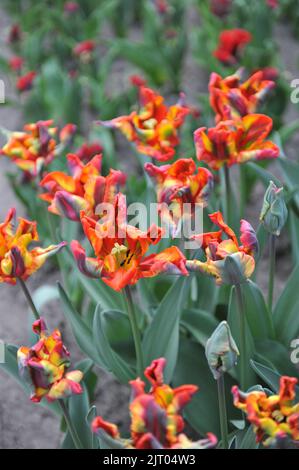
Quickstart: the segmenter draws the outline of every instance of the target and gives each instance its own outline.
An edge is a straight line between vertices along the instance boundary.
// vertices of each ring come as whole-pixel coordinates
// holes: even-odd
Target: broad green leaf
[[[71,396],[68,400],[68,404],[70,416],[75,427],[81,442],[86,449],[92,448],[92,433],[86,421],[90,406],[87,390],[83,381],[83,393],[79,395],[75,395]]]
[[[256,361],[252,360],[250,362],[251,366],[259,376],[275,393],[279,393],[279,387],[280,379],[281,375],[275,371],[266,366]],[[297,399],[299,399],[299,387],[297,386],[295,387]]]
[[[89,428],[91,430],[92,422],[95,418],[97,415],[97,411],[96,406],[92,405],[86,417],[86,422]],[[92,449],[98,449],[99,447],[98,439],[95,434],[95,433],[92,432]]]
[[[237,446],[238,449],[256,449],[260,446],[259,445],[256,441],[256,436],[253,430],[253,428],[252,426],[248,426],[250,427],[245,431],[243,433],[243,438],[239,440],[241,441]],[[238,437],[237,440],[238,441],[239,441]]]
[[[107,336],[105,317],[107,315],[109,315],[110,311],[102,311],[101,307],[97,306],[94,317],[93,330],[94,343],[96,347],[97,351],[101,358],[105,369],[114,373],[114,374],[121,382],[126,383],[134,378],[134,372],[132,368],[113,350],[111,345]]]
[[[245,315],[244,322],[245,320],[245,326],[246,358],[246,362],[248,366],[246,369],[246,388],[255,383],[255,375],[251,369],[250,370],[249,364],[249,360],[253,358],[254,352],[254,343],[253,339],[247,320],[245,312],[240,313],[236,297],[235,287],[232,287],[230,296],[228,316],[227,320],[229,324],[231,331],[233,337],[236,343],[241,355],[241,350],[240,321],[241,315]],[[239,379],[240,379],[240,366],[241,362],[239,358],[236,368]],[[241,289],[244,287],[241,285]]]
[[[297,292],[299,281],[299,263],[287,281],[285,288],[283,291],[276,304],[273,314],[274,325],[277,339],[281,341],[286,347],[289,347],[291,341],[299,336],[299,319],[298,315],[299,307],[299,297]]]
[[[190,403],[186,407],[184,413],[187,420],[195,430],[204,436],[207,432],[214,432],[220,441],[220,430],[218,406],[217,384],[212,375],[208,365],[203,347],[191,340],[181,337],[177,364],[173,378],[173,385],[177,387],[184,384],[193,384],[199,386],[199,391],[193,397]],[[238,419],[239,413],[237,409],[233,406],[231,396],[231,387],[236,383],[229,375],[225,375],[225,380],[226,396],[228,415],[228,420]]]
[[[143,341],[143,346],[145,365],[149,365],[152,360],[162,357],[166,358],[167,362],[165,370],[165,382],[168,383],[171,379],[176,364],[179,342],[179,323],[181,314],[188,296],[191,280],[191,276],[178,278],[162,300],[152,320],[145,333]]]
[[[82,318],[74,308],[70,300],[67,295],[62,286],[58,282],[58,287],[59,293],[63,307],[63,311],[65,315],[71,326],[72,330],[77,342],[80,349],[92,359],[96,363],[101,366],[103,366],[103,362],[101,361],[99,356],[96,351],[95,345],[93,344],[93,340],[92,331],[88,327]]]
[[[255,339],[274,338],[274,331],[271,317],[263,295],[258,285],[249,280],[243,284],[241,288],[243,293],[245,310],[247,321],[253,338]]]
[[[256,355],[259,362],[266,360],[267,364],[271,367],[271,369],[275,370],[281,375],[296,376],[298,373],[295,366],[292,363],[290,357],[290,351],[282,344],[276,341],[268,339],[264,339],[257,342],[255,346],[256,348]]]
[[[191,309],[187,309],[183,311],[182,318],[180,324],[185,327],[188,331],[194,338],[197,341],[204,347],[205,347],[207,339],[208,339],[216,328],[218,324],[217,319],[209,313],[203,310]]]

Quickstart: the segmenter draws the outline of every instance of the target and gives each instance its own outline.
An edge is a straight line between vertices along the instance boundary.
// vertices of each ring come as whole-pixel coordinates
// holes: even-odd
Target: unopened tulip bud
[[[263,205],[260,216],[260,219],[264,226],[267,231],[274,235],[279,236],[283,227],[286,222],[288,213],[285,201],[283,195],[283,187],[278,188],[271,180],[269,185],[264,196],[264,200]]]
[[[222,321],[215,330],[207,342],[205,350],[206,357],[211,371],[215,380],[219,379],[222,375],[236,365],[239,352],[236,344],[233,338],[228,324],[226,321]]]

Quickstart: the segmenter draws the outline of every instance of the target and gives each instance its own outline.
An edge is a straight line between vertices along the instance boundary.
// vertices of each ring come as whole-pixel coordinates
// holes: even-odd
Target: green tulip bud
[[[208,363],[213,376],[217,381],[222,375],[236,365],[239,352],[236,344],[233,338],[228,324],[226,321],[222,321],[215,330],[209,339],[206,344],[205,352]]]
[[[282,187],[278,188],[271,180],[269,185],[264,196],[264,200],[263,205],[260,216],[260,220],[263,224],[266,230],[270,233],[274,235],[279,236],[283,227],[286,223],[288,212],[286,204],[284,200]]]

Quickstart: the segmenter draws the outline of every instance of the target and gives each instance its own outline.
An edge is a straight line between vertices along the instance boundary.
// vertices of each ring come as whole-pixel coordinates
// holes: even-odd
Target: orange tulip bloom
[[[275,87],[275,82],[265,78],[265,74],[263,70],[257,71],[245,81],[242,81],[242,69],[233,75],[223,78],[218,73],[212,73],[209,81],[210,103],[216,114],[216,122],[233,119],[244,116],[248,114],[255,113],[259,104],[264,98],[269,91]]]
[[[192,159],[180,159],[170,165],[166,165],[158,167],[150,163],[145,164],[145,170],[157,182],[157,197],[160,213],[162,220],[170,225],[172,234],[175,234],[179,221],[183,218],[194,214],[196,203],[206,207],[208,198],[213,186],[213,177],[210,171],[200,166],[196,171],[196,165]],[[184,204],[191,203],[191,211],[184,211]]]
[[[194,260],[188,260],[186,264],[187,268],[191,271],[200,271],[215,276],[217,284],[238,284],[243,282],[250,277],[254,270],[255,266],[254,254],[258,251],[258,243],[255,232],[250,224],[246,220],[241,220],[240,234],[241,233],[240,239],[242,244],[240,245],[234,232],[224,221],[221,212],[216,212],[209,215],[211,221],[219,227],[219,231],[200,234],[192,237],[204,251],[206,256],[206,261]],[[233,265],[233,270],[230,266]]]
[[[128,225],[124,219],[126,211],[125,196],[119,193],[116,198],[113,218],[98,222],[82,213],[81,218],[83,229],[95,252],[96,258],[88,258],[83,247],[76,241],[72,242],[71,247],[79,268],[82,273],[90,277],[100,278],[108,285],[115,290],[120,290],[126,286],[135,284],[140,278],[153,277],[161,273],[167,273],[184,275],[188,274],[185,267],[185,257],[177,247],[170,247],[157,254],[145,256],[151,245],[156,244],[161,240],[162,230],[156,226],[151,226],[147,232],[143,232],[132,225]]]
[[[256,114],[250,114],[237,120],[232,120],[220,122],[216,127],[207,130],[203,127],[196,130],[194,136],[197,157],[199,161],[205,161],[213,170],[218,170],[225,164],[229,166],[242,163],[253,160],[270,159],[279,157],[279,147],[270,141],[266,140],[272,128],[272,119],[266,115]]]
[[[99,123],[108,127],[119,129],[129,141],[134,142],[138,151],[139,152],[159,161],[168,161],[175,155],[175,147],[179,144],[178,129],[183,125],[186,115],[190,113],[189,109],[184,103],[183,94],[180,101],[175,105],[168,107],[164,104],[164,98],[145,86],[140,86],[139,90],[140,96],[140,108],[139,112],[134,111],[129,115],[116,118],[110,121],[100,122]]]
[[[45,263],[46,259],[59,251],[66,244],[63,242],[58,245],[51,245],[45,249],[38,247],[29,250],[28,246],[31,242],[35,242],[39,240],[37,231],[36,222],[32,222],[19,217],[19,223],[15,231],[13,220],[15,217],[15,209],[10,209],[5,221],[0,226],[0,282],[6,282],[15,285],[18,278],[25,280]]]
[[[69,353],[62,341],[60,331],[57,329],[53,331],[51,335],[47,334],[46,326],[43,319],[39,319],[33,323],[32,331],[40,337],[38,341],[33,347],[20,347],[17,354],[18,364],[21,377],[28,383],[32,391],[31,398],[32,402],[40,402],[44,397],[50,402],[67,397],[73,394],[82,394],[82,388],[80,384],[84,374],[79,370],[67,372],[67,370],[70,365]]]
[[[240,54],[244,48],[248,43],[252,41],[252,35],[247,31],[243,29],[233,29],[229,30],[225,30],[220,33],[219,39],[219,43],[217,48],[213,53],[216,58],[220,61],[225,64],[231,65],[236,63],[239,59]]]
[[[237,386],[232,387],[232,391],[234,399],[234,405],[239,409],[246,413],[248,421],[253,425],[257,442],[262,442],[265,446],[274,445],[278,439],[288,438],[292,441],[295,441],[299,446],[299,402],[295,404],[295,395],[296,397],[295,387],[298,380],[292,377],[282,376],[280,379],[280,389],[278,394],[268,396],[264,391],[254,391],[247,393],[241,392]]]
[[[69,169],[71,176],[59,171],[52,172],[47,174],[40,183],[48,192],[39,196],[44,200],[50,204],[48,210],[53,213],[67,218],[74,221],[80,221],[80,213],[82,210],[89,216],[94,216],[98,204],[105,202],[112,204],[120,185],[125,184],[126,178],[125,174],[120,171],[111,169],[109,175],[105,177],[101,175],[102,159],[102,155],[95,155],[85,166],[76,154],[68,154],[67,159]]]
[[[130,382],[133,396],[130,406],[131,424],[131,439],[121,439],[117,426],[105,421],[99,416],[94,419],[92,425],[92,430],[101,437],[107,435],[115,440],[120,446],[125,448],[146,449],[205,449],[215,447],[217,443],[217,439],[213,434],[209,433],[205,439],[193,443],[183,432],[184,426],[184,421],[181,415],[181,411],[186,404],[191,400],[193,395],[197,392],[198,388],[193,385],[183,385],[174,389],[164,383],[163,378],[163,372],[166,362],[164,358],[154,360],[150,366],[146,368],[144,374],[152,386],[151,390],[147,394],[145,391],[145,383],[139,378]]]
[[[9,157],[17,166],[29,176],[34,177],[40,174],[43,167],[51,162],[55,156],[59,148],[56,140],[57,128],[50,126],[54,125],[52,120],[46,121],[39,121],[35,123],[25,124],[23,132],[13,132],[9,134],[9,140],[4,146],[1,151],[2,155]],[[67,124],[61,131],[59,137],[60,143],[65,145],[75,131],[77,127],[71,124]]]

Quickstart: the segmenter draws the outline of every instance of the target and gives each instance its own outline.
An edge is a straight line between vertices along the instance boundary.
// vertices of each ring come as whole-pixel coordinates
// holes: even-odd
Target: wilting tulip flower
[[[221,122],[214,128],[210,128],[206,133],[206,128],[200,128],[195,131],[194,136],[197,157],[199,161],[205,161],[212,169],[219,170],[224,164],[229,167],[235,164],[244,163],[248,161],[277,158],[279,155],[279,147],[272,142],[266,139],[271,131],[273,122],[271,118],[265,115],[259,114],[250,114],[237,120],[230,120]]]
[[[208,363],[213,376],[216,380],[231,369],[236,365],[239,352],[236,344],[233,338],[228,324],[226,321],[222,321],[215,330],[208,340],[206,344],[205,352]]]
[[[193,442],[183,433],[184,425],[184,421],[180,411],[191,401],[193,395],[197,392],[198,388],[193,385],[183,385],[174,389],[163,382],[163,372],[166,362],[165,358],[161,358],[153,361],[151,365],[145,369],[145,376],[151,384],[151,389],[147,394],[145,390],[145,383],[139,378],[130,382],[132,389],[132,400],[130,405],[131,425],[131,435],[129,439],[121,439],[117,426],[105,421],[99,416],[94,419],[92,423],[92,429],[100,438],[105,439],[105,437],[111,438],[123,448],[148,449],[205,449],[215,447],[217,443],[217,437],[208,432],[207,438],[199,441]]]
[[[8,157],[22,170],[29,176],[34,177],[40,174],[44,166],[48,165],[54,158],[59,148],[55,136],[58,128],[52,127],[53,121],[49,120],[47,121],[39,121],[35,123],[25,124],[23,132],[15,132],[9,133],[9,139],[2,149],[1,154]],[[74,125],[68,125],[60,131],[60,143],[65,145],[70,138],[75,129]]]
[[[225,16],[230,13],[231,8],[232,4],[232,0],[210,0],[210,9],[214,15],[215,15],[221,18]]]
[[[89,143],[83,143],[81,147],[76,151],[76,154],[82,162],[87,163],[95,156],[102,153],[103,149],[102,145],[97,142],[93,142]]]
[[[216,114],[216,124],[220,121],[234,119],[256,112],[259,104],[261,103],[268,92],[275,87],[275,83],[272,79],[265,76],[265,69],[256,72],[245,81],[242,80],[243,70],[242,68],[233,75],[222,78],[218,73],[212,73],[210,79],[209,85],[210,101],[211,106]]]
[[[283,195],[283,187],[278,188],[271,180],[264,196],[264,200],[263,205],[260,216],[260,220],[263,224],[266,230],[270,233],[274,235],[279,236],[281,231],[285,224],[287,219],[288,213],[287,207]]]
[[[18,78],[16,85],[18,91],[22,92],[31,90],[33,85],[34,79],[35,79],[37,74],[36,73],[35,71],[31,71],[26,74]]]
[[[189,274],[185,267],[185,257],[177,247],[173,246],[164,250],[157,254],[145,255],[150,247],[158,243],[162,236],[162,230],[153,224],[146,233],[126,223],[126,207],[125,196],[120,193],[116,197],[113,217],[109,216],[103,221],[98,222],[81,213],[81,222],[86,236],[90,242],[95,253],[95,258],[87,257],[84,249],[77,240],[72,242],[71,247],[81,273],[94,278],[100,278],[108,285],[115,290],[122,290],[125,286],[135,284],[141,278],[153,277],[163,273],[183,275]]]
[[[236,385],[232,389],[234,400],[234,405],[239,409],[246,413],[248,421],[252,424],[255,432],[257,442],[261,442],[266,446],[275,446],[276,442],[285,437],[299,445],[299,402],[295,403],[296,394],[295,387],[298,380],[292,377],[282,376],[280,379],[280,389],[278,394],[268,396],[264,391],[252,391],[247,393],[241,392]]]
[[[40,402],[44,397],[50,402],[55,400],[64,398],[74,394],[82,394],[82,388],[79,382],[83,379],[83,373],[79,370],[67,371],[70,365],[70,355],[63,343],[60,332],[57,328],[49,335],[47,331],[45,323],[43,319],[39,319],[33,323],[33,332],[39,336],[38,342],[34,345],[30,347],[20,347],[17,354],[18,365],[20,375],[27,383],[31,389],[31,400],[34,402]]]
[[[0,260],[0,282],[6,282],[14,285],[18,279],[26,280],[31,275],[35,272],[45,263],[46,259],[59,251],[65,245],[65,241],[57,245],[51,245],[47,248],[36,247],[30,250],[28,245],[39,240],[36,224],[36,222],[32,222],[22,218],[18,218],[19,222],[18,227],[14,228],[15,209],[10,209],[4,222],[0,226],[0,237],[1,241]]]
[[[250,224],[245,220],[241,220],[240,231],[241,234],[240,239],[241,243],[240,245],[234,232],[224,221],[221,212],[216,212],[209,215],[211,221],[219,227],[220,231],[205,233],[193,236],[192,239],[196,241],[206,254],[206,261],[194,260],[188,260],[186,263],[187,269],[191,271],[200,271],[215,276],[217,284],[232,284],[237,285],[245,282],[253,273],[255,266],[254,254],[258,251],[258,242],[255,232]]]
[[[126,179],[126,175],[120,171],[111,169],[109,175],[105,177],[101,175],[102,159],[102,155],[96,155],[85,166],[76,154],[68,154],[67,159],[70,175],[59,171],[55,171],[47,174],[39,184],[49,192],[39,196],[44,200],[50,204],[48,210],[54,214],[66,217],[71,220],[76,221],[80,221],[80,212],[83,211],[89,216],[94,216],[96,208],[100,203],[109,203],[113,204],[115,196],[119,189],[119,186],[125,184]]]
[[[22,68],[24,63],[24,59],[22,57],[18,56],[13,56],[9,61],[9,66],[12,71],[16,72],[20,72],[20,71]]]
[[[149,88],[141,86],[139,89],[141,109],[138,112],[134,111],[128,116],[122,116],[105,122],[99,121],[98,123],[112,128],[119,129],[129,141],[134,142],[138,151],[139,152],[160,161],[168,161],[175,155],[175,147],[179,144],[178,129],[183,125],[186,115],[190,113],[189,108],[185,105],[183,94],[180,100],[176,105],[168,107],[164,104],[164,98]]]
[[[216,58],[223,63],[228,65],[232,65],[238,62],[240,54],[246,45],[252,41],[252,35],[247,31],[243,29],[233,29],[227,30],[221,32],[219,39],[219,43],[217,49],[213,53]]]
[[[194,215],[196,205],[206,206],[208,198],[213,186],[213,177],[210,171],[202,167],[196,169],[196,165],[192,159],[178,159],[175,163],[158,167],[150,163],[145,163],[145,169],[150,176],[154,179],[157,185],[157,197],[161,219],[170,226],[172,235],[176,233],[177,226],[182,219]],[[191,210],[184,210],[184,204],[189,204]]]

